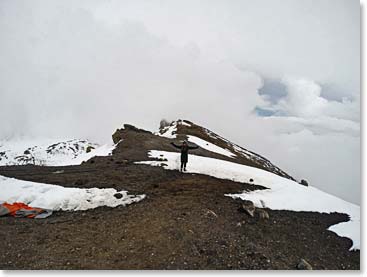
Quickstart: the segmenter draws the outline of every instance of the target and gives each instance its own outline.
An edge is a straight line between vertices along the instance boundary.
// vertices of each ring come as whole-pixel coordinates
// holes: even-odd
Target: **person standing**
[[[189,146],[186,140],[184,140],[181,145],[177,145],[173,142],[170,143],[176,148],[181,150],[181,164],[180,171],[186,171],[186,167],[188,160],[188,151],[191,150],[197,149],[200,147],[198,146]]]

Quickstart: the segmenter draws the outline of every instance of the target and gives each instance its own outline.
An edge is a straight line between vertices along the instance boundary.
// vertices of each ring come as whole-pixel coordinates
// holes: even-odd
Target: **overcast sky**
[[[304,0],[160,1],[156,0],[112,1],[33,1],[1,0],[0,5],[0,127],[0,138],[16,138],[22,136],[75,137],[88,138],[102,143],[110,140],[111,133],[125,122],[152,130],[156,130],[161,118],[170,119],[185,118],[202,125],[241,145],[266,157],[296,178],[305,179],[312,185],[350,201],[360,204],[360,21],[359,0]]]

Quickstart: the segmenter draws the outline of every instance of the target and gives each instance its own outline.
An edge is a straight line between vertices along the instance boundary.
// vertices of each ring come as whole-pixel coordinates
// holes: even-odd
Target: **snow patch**
[[[70,211],[93,209],[102,206],[115,207],[121,205],[125,206],[132,203],[140,201],[145,198],[145,195],[130,195],[125,191],[117,191],[112,188],[106,188],[102,189],[96,188],[89,188],[85,189],[77,188],[71,188],[48,184],[38,183],[0,176],[0,202],[6,202],[11,203],[18,202],[22,202],[30,206],[57,211],[57,210]],[[119,200],[113,195],[119,192],[122,196]]]
[[[214,152],[218,154],[233,158],[233,157],[237,156],[228,150],[220,147],[219,147],[216,145],[206,141],[202,139],[191,135],[187,135],[189,141],[196,144],[201,147],[209,151]]]
[[[184,121],[181,121],[180,124],[188,127],[191,127],[192,125]]]
[[[234,198],[246,199],[254,202],[255,206],[262,207],[262,201],[269,209],[328,213],[335,212],[348,214],[351,219],[347,222],[339,223],[330,227],[329,230],[334,232],[340,236],[344,236],[350,238],[353,242],[351,249],[360,249],[360,207],[324,192],[312,186],[303,186],[296,182],[264,170],[231,162],[210,158],[193,155],[189,155],[189,161],[187,165],[187,172],[209,175],[217,178],[226,179],[239,182],[248,183],[250,179],[253,179],[252,184],[264,186],[269,189],[225,195]],[[178,170],[180,165],[180,153],[154,150],[147,152],[150,158],[164,158],[168,160],[163,162],[157,161],[146,161],[136,162],[139,164],[146,164],[154,166],[162,166],[166,169],[173,170]]]

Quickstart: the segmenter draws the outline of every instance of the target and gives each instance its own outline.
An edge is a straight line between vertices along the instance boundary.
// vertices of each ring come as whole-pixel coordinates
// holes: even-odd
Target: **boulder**
[[[297,266],[297,269],[300,270],[311,270],[313,269],[311,265],[304,259],[301,259]]]
[[[116,199],[120,199],[124,196],[120,193],[115,193],[114,196]]]
[[[252,217],[254,217],[255,209],[255,207],[252,201],[244,200],[240,208],[240,210],[246,213]]]
[[[306,180],[302,179],[300,183],[300,184],[304,186],[308,186],[308,182]]]

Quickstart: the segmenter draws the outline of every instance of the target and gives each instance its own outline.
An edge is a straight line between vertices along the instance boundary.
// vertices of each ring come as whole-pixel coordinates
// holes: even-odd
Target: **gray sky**
[[[0,104],[0,137],[8,138],[23,136],[83,137],[103,142],[109,140],[112,132],[124,123],[132,123],[152,130],[156,129],[161,118],[173,119],[185,118],[204,125],[239,144],[268,158],[297,178],[307,179],[310,184],[350,201],[360,204],[360,27],[359,0],[314,0],[168,1],[32,1],[2,0],[0,4]]]

